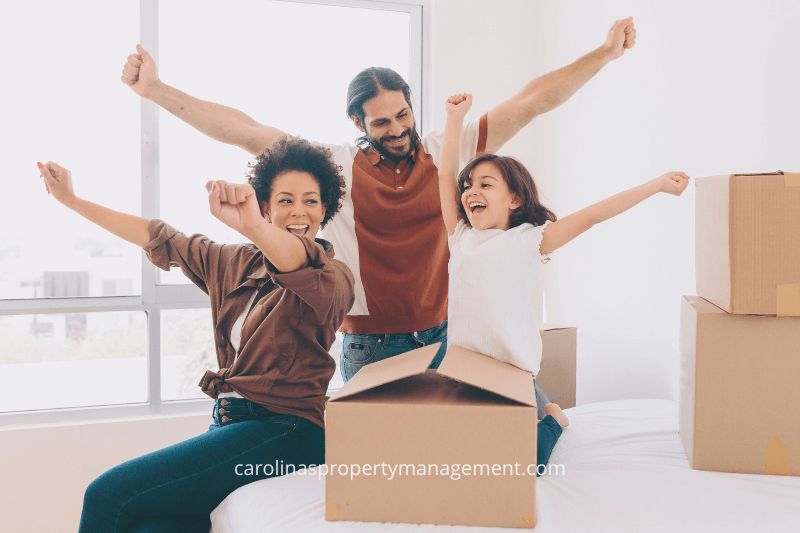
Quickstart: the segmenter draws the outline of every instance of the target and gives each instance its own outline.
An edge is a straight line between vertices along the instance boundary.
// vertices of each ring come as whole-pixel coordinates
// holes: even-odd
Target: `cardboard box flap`
[[[725,311],[703,298],[691,295],[684,295],[683,298],[690,305],[695,309],[698,314],[727,314]]]
[[[369,364],[360,369],[340,390],[330,397],[329,402],[340,400],[380,386],[416,375],[425,373],[436,354],[441,343],[437,343]]]
[[[784,176],[784,183],[786,187],[800,187],[800,173],[792,172],[787,172],[779,170],[774,172],[754,173],[740,173],[731,175],[734,177],[746,177],[769,176]]]
[[[575,326],[568,326],[552,323],[545,323],[540,326],[540,331],[548,331],[568,329],[575,329]]]
[[[531,373],[485,355],[474,352],[458,346],[449,345],[444,360],[436,372],[442,375],[455,380],[481,389],[528,406],[535,406],[535,396],[532,377]]]
[[[779,170],[777,171],[772,172],[750,173],[738,173],[732,175],[734,176],[751,176],[772,175],[782,175],[786,174],[783,171]]]

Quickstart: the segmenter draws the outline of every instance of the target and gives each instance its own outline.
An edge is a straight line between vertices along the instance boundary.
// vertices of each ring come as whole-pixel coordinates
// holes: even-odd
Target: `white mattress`
[[[665,400],[623,400],[589,404],[566,410],[571,422],[558,443],[549,462],[564,465],[565,475],[538,478],[537,489],[538,533],[590,532],[743,532],[800,532],[800,477],[735,474],[691,470],[678,437],[677,403]],[[265,531],[384,532],[437,531],[475,533],[481,531],[505,531],[509,529],[349,522],[328,522],[324,520],[324,481],[315,477],[291,475],[254,482],[233,492],[212,513],[212,533],[261,533]]]

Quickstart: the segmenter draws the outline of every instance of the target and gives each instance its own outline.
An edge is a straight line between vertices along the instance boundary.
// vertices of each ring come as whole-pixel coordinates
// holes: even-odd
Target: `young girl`
[[[549,254],[575,238],[596,224],[618,215],[659,191],[679,196],[686,188],[689,177],[681,172],[671,172],[558,220],[554,214],[540,203],[535,183],[525,167],[512,158],[486,154],[476,157],[456,176],[458,168],[459,139],[464,117],[471,105],[471,94],[457,94],[446,100],[447,117],[439,176],[441,209],[449,238],[450,253],[449,274],[448,342],[487,355],[529,371],[535,376],[539,371],[542,347],[538,325],[542,322],[541,312],[535,305],[542,265],[550,261]],[[547,402],[538,429],[538,464],[546,465],[552,450],[568,421],[558,405]]]
[[[270,475],[258,468],[255,475],[242,474],[240,465],[311,465],[324,463],[323,407],[335,364],[328,352],[338,329],[354,300],[353,277],[349,269],[335,258],[331,244],[314,237],[340,208],[345,184],[328,151],[298,138],[283,139],[256,159],[248,184],[208,182],[210,213],[255,244],[219,245],[202,235],[185,236],[162,221],[120,213],[75,196],[69,171],[54,163],[37,164],[49,194],[73,211],[120,237],[143,248],[151,262],[165,270],[176,265],[210,297],[219,369],[207,371],[199,384],[204,392],[216,400],[208,433],[116,466],[93,481],[85,492],[79,532],[154,531],[209,532],[211,511],[234,489]]]

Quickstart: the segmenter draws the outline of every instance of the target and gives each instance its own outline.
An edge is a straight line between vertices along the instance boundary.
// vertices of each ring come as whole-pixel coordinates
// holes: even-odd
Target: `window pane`
[[[159,2],[159,74],[164,81],[196,96],[240,109],[259,121],[310,139],[329,143],[352,142],[360,135],[345,114],[346,89],[350,81],[359,71],[371,66],[391,67],[408,80],[409,36],[410,17],[407,13],[263,0],[239,0],[225,3],[224,9],[211,0]],[[161,216],[182,231],[205,233],[218,242],[243,242],[244,238],[216,221],[208,212],[204,183],[209,179],[244,180],[250,156],[239,148],[225,145],[202,135],[167,112],[160,113]],[[187,282],[176,268],[171,273],[159,272],[163,283]],[[192,24],[187,24],[186,13],[191,10]]]
[[[161,315],[162,381],[162,399],[167,400],[179,400],[208,397],[199,389],[198,382],[207,369],[219,369],[214,345],[213,328],[210,309],[180,309],[178,310],[162,310]],[[341,387],[343,383],[339,368],[341,352],[342,333],[338,333],[330,352],[337,366],[329,386],[330,391]]]
[[[213,326],[210,309],[180,309],[176,310],[162,310],[161,315],[162,385],[162,399],[167,400],[177,400],[208,397],[199,388],[198,383],[206,370],[219,368],[216,355],[213,336]]]
[[[80,3],[38,0],[17,3],[3,10],[0,49],[6,51],[3,58],[3,96],[0,100],[0,145],[4,149],[3,175],[12,185],[0,198],[4,224],[0,224],[0,298],[139,295],[141,263],[139,250],[72,213],[46,194],[35,164],[50,159],[72,170],[75,192],[88,199],[131,214],[140,212],[140,184],[139,99],[119,81],[123,62],[139,37],[139,1],[128,0],[124,2],[84,1]]]
[[[143,402],[147,400],[146,331],[146,316],[143,311],[131,312],[109,312],[0,316],[0,336],[3,340],[3,349],[0,353],[0,382],[4,384],[0,412]]]

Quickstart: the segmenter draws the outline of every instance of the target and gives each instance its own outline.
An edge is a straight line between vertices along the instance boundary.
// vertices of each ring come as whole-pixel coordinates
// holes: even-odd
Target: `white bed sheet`
[[[651,399],[599,402],[566,410],[572,424],[562,434],[549,463],[564,465],[565,475],[539,478],[537,482],[537,533],[594,532],[699,532],[752,533],[762,531],[800,533],[800,477],[736,474],[696,471],[690,468],[678,436],[677,402]],[[310,476],[291,475],[251,483],[233,492],[212,513],[212,533],[261,533],[267,531],[378,532],[501,532],[509,529],[354,522],[327,522],[324,518],[324,481]]]

